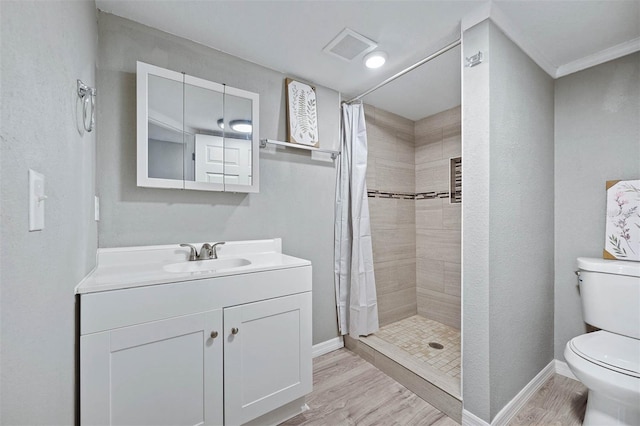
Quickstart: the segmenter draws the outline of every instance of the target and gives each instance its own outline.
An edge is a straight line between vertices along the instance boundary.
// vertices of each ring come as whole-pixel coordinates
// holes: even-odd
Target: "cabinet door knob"
[[[218,337],[218,333],[217,331],[213,331],[210,333],[210,337],[213,339],[216,339],[214,338]]]
[[[239,329],[234,327],[234,328],[231,329],[231,333],[234,335],[235,335],[239,333]]]

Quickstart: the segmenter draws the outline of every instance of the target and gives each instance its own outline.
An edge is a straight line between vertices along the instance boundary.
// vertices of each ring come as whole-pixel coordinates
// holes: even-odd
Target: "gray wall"
[[[95,189],[95,133],[81,134],[76,125],[76,78],[95,86],[95,65],[97,49],[97,27],[94,1],[43,2],[39,1],[1,2],[0,6],[1,24],[1,132],[1,253],[0,268],[2,272],[1,325],[1,385],[0,424],[52,424],[69,425],[74,423],[75,379],[75,308],[74,287],[94,265],[97,232],[93,214],[93,197]],[[45,174],[46,204],[45,230],[28,232],[28,168]]]
[[[187,164],[190,164],[185,155],[185,148],[183,144],[153,139],[149,139],[148,150],[148,175],[151,177],[167,179],[182,180],[183,176],[191,176],[186,169]]]
[[[556,80],[555,85],[555,326],[555,358],[563,360],[563,351],[568,340],[585,332],[575,273],[577,257],[582,256],[601,258],[604,244],[606,204],[605,182],[611,179],[640,179],[640,53],[636,53]]]
[[[489,196],[490,174],[489,164],[490,142],[489,75],[492,53],[489,49],[489,22],[485,21],[463,32],[463,48],[464,56],[471,56],[482,50],[485,56],[484,64],[471,68],[464,68],[462,74],[462,156],[465,160],[463,173],[462,238],[462,354],[462,393],[464,409],[486,421],[490,420],[489,333],[489,235]]]
[[[492,25],[490,33],[490,46],[492,57],[490,68],[490,213],[490,323],[491,414],[492,418],[534,377],[553,359],[553,256],[554,150],[554,119],[553,80],[496,27]]]
[[[254,239],[283,237],[283,252],[313,261],[313,343],[319,343],[337,336],[333,266],[333,232],[335,168],[331,160],[313,159],[308,152],[270,147],[260,153],[260,193],[252,195],[225,193],[137,188],[136,183],[136,108],[135,72],[137,60],[254,92],[260,93],[260,137],[284,140],[286,134],[285,119],[284,79],[285,75],[192,42],[113,15],[98,13],[99,39],[98,82],[101,93],[98,105],[98,123],[97,184],[102,207],[99,235],[99,247],[129,246],[186,242]],[[317,86],[321,147],[337,148],[339,137],[339,94],[332,90]]]
[[[481,40],[464,47],[466,57],[476,53],[478,49],[488,54],[484,64],[474,68],[465,68],[463,101],[471,114],[463,123],[463,146],[484,144],[479,166],[463,149],[463,158],[472,159],[465,161],[463,217],[464,234],[463,249],[464,262],[463,283],[465,294],[464,331],[464,383],[463,398],[466,409],[488,422],[538,373],[553,359],[553,201],[554,127],[553,80],[494,25],[484,23],[470,31]],[[486,107],[487,100],[489,108],[488,140],[485,133],[477,136],[464,127],[470,125],[472,130],[479,107]],[[488,220],[487,231],[467,232],[474,226],[476,207],[480,210],[482,220]],[[475,330],[486,339],[480,348],[476,337],[471,347],[467,339]],[[479,97],[466,96],[481,89],[468,87],[488,84],[489,90]],[[480,249],[481,260],[471,259],[475,249]],[[484,388],[472,380],[474,374],[479,374]],[[480,302],[469,300],[475,292],[480,294]],[[478,191],[471,200],[467,196],[473,191]],[[479,184],[468,182],[475,178],[481,180]],[[476,69],[489,68],[476,74]],[[482,360],[466,361],[478,357]]]

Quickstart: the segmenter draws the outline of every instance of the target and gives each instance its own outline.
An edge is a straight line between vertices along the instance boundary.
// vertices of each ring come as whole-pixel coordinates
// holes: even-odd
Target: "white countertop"
[[[173,263],[188,262],[189,249],[174,245],[98,249],[97,266],[76,288],[76,294],[81,294],[161,284],[259,272],[279,269],[311,266],[311,261],[281,254],[281,239],[245,241],[230,242],[218,247],[218,259],[241,258],[251,261],[249,265],[221,271],[193,272],[168,272],[164,270],[165,266]],[[203,243],[193,243],[199,250]]]

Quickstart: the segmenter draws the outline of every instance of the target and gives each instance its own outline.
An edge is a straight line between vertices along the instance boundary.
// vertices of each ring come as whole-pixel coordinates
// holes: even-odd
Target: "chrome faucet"
[[[213,244],[213,246],[208,243],[204,243],[201,248],[199,254],[194,246],[190,244],[180,244],[181,247],[190,247],[189,261],[217,259],[217,246],[225,244],[225,242],[220,242]]]
[[[189,247],[190,249],[189,261],[193,261],[197,260],[197,253],[196,249],[193,245],[189,244],[183,244],[185,243],[179,245],[182,247]]]
[[[204,243],[201,248],[198,256],[198,260],[208,260],[212,258],[213,252],[212,247],[209,243]]]
[[[211,252],[212,259],[217,259],[217,246],[226,244],[224,243],[226,242],[220,242],[213,244],[212,248],[211,246],[212,254]]]

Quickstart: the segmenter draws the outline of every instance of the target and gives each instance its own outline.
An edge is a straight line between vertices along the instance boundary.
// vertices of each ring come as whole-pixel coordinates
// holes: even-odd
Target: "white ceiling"
[[[500,16],[495,21],[540,65],[553,76],[583,68],[602,61],[599,55],[608,49],[608,59],[640,48],[640,0],[555,0],[501,0],[371,1],[326,1],[304,0],[295,1],[201,0],[96,0],[97,8],[194,41],[299,78],[340,91],[346,100],[361,93],[459,37],[461,20],[470,15],[481,16],[484,9]],[[456,48],[366,97],[365,102],[414,120],[425,117],[460,104],[460,48]],[[344,28],[349,28],[377,42],[380,49],[388,53],[387,65],[377,70],[369,70],[363,66],[361,58],[348,62],[323,52],[323,48]]]

